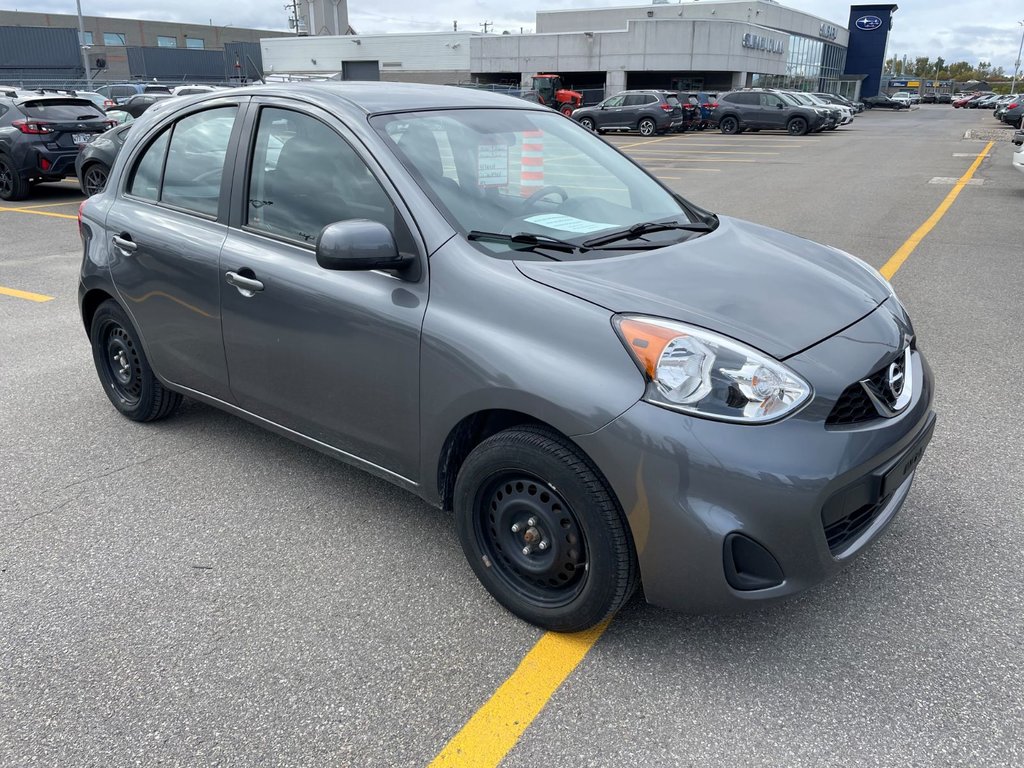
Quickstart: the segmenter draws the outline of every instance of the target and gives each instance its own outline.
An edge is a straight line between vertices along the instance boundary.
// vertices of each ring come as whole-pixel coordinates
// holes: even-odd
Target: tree
[[[945,72],[946,63],[943,57],[937,57],[934,64],[934,74],[937,79],[944,79],[942,73]]]
[[[922,57],[915,57],[914,64],[913,74],[920,76],[927,76],[931,74],[931,67],[930,58],[926,56]]]

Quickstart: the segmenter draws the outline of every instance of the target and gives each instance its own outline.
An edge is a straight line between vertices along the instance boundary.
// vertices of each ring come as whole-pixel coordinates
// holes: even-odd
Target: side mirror
[[[781,103],[777,103],[777,109],[781,109],[780,110],[784,108],[784,105]]]
[[[391,270],[401,270],[416,261],[414,256],[400,254],[391,231],[379,222],[362,219],[355,219],[329,224],[322,229],[316,241],[316,256],[318,265],[325,269],[345,271],[386,269]]]
[[[599,106],[601,110],[607,109],[606,108],[606,104],[602,102]]]

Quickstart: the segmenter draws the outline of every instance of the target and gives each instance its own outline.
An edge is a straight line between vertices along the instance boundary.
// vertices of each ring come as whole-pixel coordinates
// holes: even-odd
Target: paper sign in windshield
[[[478,146],[478,186],[483,187],[496,187],[507,186],[509,182],[508,144],[485,144]]]
[[[543,214],[526,218],[525,221],[553,229],[569,232],[584,234],[610,228],[615,225],[588,221],[561,214]]]

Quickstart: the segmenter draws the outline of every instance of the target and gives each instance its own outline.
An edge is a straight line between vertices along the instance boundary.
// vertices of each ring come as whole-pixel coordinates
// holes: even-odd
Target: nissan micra
[[[724,611],[790,596],[832,575],[880,535],[906,500],[918,464],[933,431],[932,378],[906,313],[888,283],[871,267],[840,250],[702,209],[673,192],[599,137],[553,111],[505,96],[452,87],[373,83],[333,83],[245,88],[196,96],[146,114],[133,125],[102,192],[82,203],[80,307],[101,384],[116,409],[137,422],[169,417],[184,396],[217,407],[378,475],[451,512],[469,566],[496,600],[526,621],[557,631],[582,630],[608,618],[639,586],[650,603],[688,611]]]

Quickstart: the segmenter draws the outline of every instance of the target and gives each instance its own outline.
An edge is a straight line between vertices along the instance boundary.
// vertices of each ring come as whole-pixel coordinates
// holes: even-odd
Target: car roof
[[[459,108],[507,108],[551,111],[520,99],[512,99],[502,93],[452,86],[408,83],[347,81],[343,82],[291,83],[261,85],[232,89],[231,94],[256,95],[270,95],[299,98],[323,105],[368,114]],[[216,91],[206,94],[191,96],[197,104],[208,99],[212,100],[225,98],[225,91]]]

